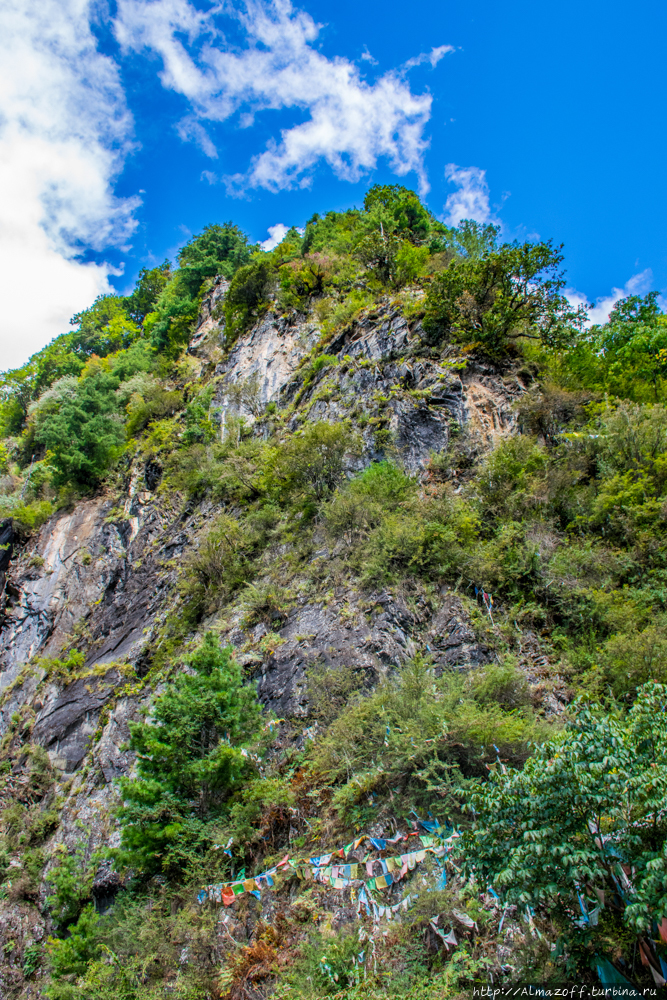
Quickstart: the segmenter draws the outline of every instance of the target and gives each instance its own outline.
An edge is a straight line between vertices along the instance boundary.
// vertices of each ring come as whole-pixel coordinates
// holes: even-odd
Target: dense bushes
[[[506,759],[522,762],[528,755],[528,742],[540,736],[541,728],[526,705],[521,679],[511,661],[466,680],[448,672],[437,678],[428,660],[418,655],[370,694],[351,699],[313,749],[311,769],[318,781],[334,787],[333,803],[340,821],[359,827],[382,816],[391,801],[391,810],[430,809],[437,803],[441,811],[457,811],[462,779],[485,772],[485,764],[495,756],[494,743]]]

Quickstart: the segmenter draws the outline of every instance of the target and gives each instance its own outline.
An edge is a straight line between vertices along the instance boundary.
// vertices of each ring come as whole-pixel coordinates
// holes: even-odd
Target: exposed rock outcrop
[[[46,749],[56,776],[55,794],[61,796],[60,823],[44,850],[59,841],[72,848],[84,836],[88,849],[116,843],[111,807],[115,799],[114,779],[131,772],[132,756],[125,748],[130,722],[150,700],[153,691],[140,685],[175,599],[175,584],[183,564],[222,505],[176,502],[159,492],[164,471],[157,456],[135,460],[120,497],[98,496],[57,514],[22,548],[17,547],[10,520],[0,523],[0,585],[4,574],[6,599],[0,649],[0,732],[7,732],[12,719],[24,717],[26,738]],[[514,428],[513,404],[525,388],[515,376],[417,352],[420,329],[389,304],[343,330],[325,349],[336,360],[313,372],[307,358],[322,332],[312,318],[266,316],[223,357],[224,330],[219,307],[228,284],[220,280],[206,298],[189,354],[216,381],[210,411],[223,430],[231,412],[239,412],[264,435],[268,402],[288,410],[291,429],[313,420],[357,422],[365,445],[359,466],[389,455],[426,481],[431,458],[447,449],[453,431],[466,430],[481,450]],[[437,672],[469,669],[490,662],[495,654],[477,636],[463,600],[450,590],[412,602],[399,592],[337,592],[329,599],[298,597],[278,621],[246,628],[235,618],[209,621],[235,644],[248,674],[257,680],[260,700],[280,717],[300,721],[308,714],[308,670],[318,665],[332,671],[352,668],[368,687],[420,649],[431,655]],[[14,956],[0,970],[6,990],[28,946],[44,937],[46,923],[37,906],[0,903],[0,948],[10,938],[17,942]],[[69,679],[36,660],[54,658],[73,647],[84,651],[84,664]],[[107,905],[120,884],[113,870],[100,870],[93,891],[101,908]],[[230,390],[242,381],[255,380],[257,405],[255,412]]]

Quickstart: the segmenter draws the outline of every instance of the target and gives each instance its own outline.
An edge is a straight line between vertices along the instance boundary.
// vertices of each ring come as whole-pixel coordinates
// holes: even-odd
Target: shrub
[[[316,253],[310,254],[306,253],[303,258],[298,258],[283,264],[280,268],[279,275],[280,288],[279,299],[281,306],[286,309],[294,308],[304,310],[311,297],[322,295],[331,282],[340,261],[334,256]]]
[[[388,797],[391,790],[399,799],[392,802],[392,813],[408,800],[413,808],[431,808],[436,801],[443,810],[456,809],[457,792],[461,777],[485,773],[485,763],[496,755],[492,745],[497,745],[504,756],[518,763],[527,758],[529,741],[542,734],[528,709],[505,709],[489,699],[483,684],[466,692],[463,680],[452,673],[436,678],[428,660],[417,654],[367,697],[361,697],[347,706],[314,746],[311,755],[311,769],[318,779],[335,788],[333,803],[344,820],[364,823],[374,814],[365,804],[374,793]]]
[[[507,438],[492,451],[479,472],[476,485],[486,515],[499,519],[525,516],[528,511],[538,509],[544,504],[546,471],[548,467],[548,457],[544,449],[537,444],[534,439],[522,435]]]
[[[268,294],[273,273],[270,262],[258,256],[235,273],[226,296],[224,306],[227,344],[233,343],[235,339],[252,325],[269,307]]]
[[[625,634],[612,635],[603,646],[600,657],[600,666],[604,677],[617,697],[633,697],[637,689],[648,681],[657,681],[663,683],[667,682],[667,633],[663,620],[644,629]]]
[[[50,960],[51,972],[54,982],[48,988],[47,996],[59,1000],[62,995],[59,986],[67,977],[82,976],[86,971],[89,964],[101,955],[102,950],[99,938],[99,919],[92,904],[85,907],[76,923],[70,927],[69,936],[65,939],[49,938],[46,948]],[[66,991],[64,995],[73,997],[77,994]]]
[[[390,461],[372,463],[368,468],[341,486],[324,509],[325,526],[331,539],[336,540],[342,537],[351,545],[366,537],[371,530],[378,525],[386,512],[393,510],[415,493],[418,484]]]
[[[241,523],[230,515],[221,514],[201,540],[197,549],[190,553],[186,561],[185,569],[186,591],[191,599],[201,602],[210,609],[222,598],[227,597],[243,583],[253,571],[252,557],[254,545],[250,533],[246,531]],[[195,584],[195,592],[188,592],[188,582]]]
[[[79,843],[73,852],[61,852],[48,873],[47,880],[52,892],[46,897],[46,902],[51,912],[53,921],[61,931],[66,930],[70,925],[78,920],[85,904],[90,900],[94,873],[87,861],[85,844]]]
[[[480,526],[478,517],[470,506],[459,498],[446,495],[428,500],[419,498],[404,504],[403,509],[386,513],[352,557],[353,564],[359,568],[363,582],[368,585],[378,585],[397,581],[411,576],[433,579],[449,579],[466,571],[470,561],[472,544],[478,537]]]
[[[562,389],[555,385],[537,386],[520,399],[516,406],[522,430],[542,438],[547,448],[552,448],[561,441],[565,428],[574,423],[582,423],[586,413],[586,406],[596,398],[592,392],[575,392]]]
[[[286,440],[282,447],[276,449],[272,465],[271,476],[281,492],[296,499],[302,499],[308,502],[320,502],[332,493],[347,472],[349,459],[360,455],[362,447],[361,438],[344,423],[332,424],[323,421],[309,425]]]
[[[282,586],[270,583],[265,583],[258,586],[250,584],[241,592],[239,603],[243,614],[243,625],[247,627],[261,621],[269,624],[276,619],[282,619],[289,602],[289,594]]]

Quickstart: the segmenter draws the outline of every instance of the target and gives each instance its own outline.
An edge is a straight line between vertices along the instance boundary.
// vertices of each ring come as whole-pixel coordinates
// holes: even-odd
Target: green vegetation
[[[129,725],[135,771],[118,781],[120,845],[112,856],[124,885],[104,917],[90,904],[95,859],[81,845],[47,851],[60,808],[49,758],[30,742],[34,718],[26,708],[13,716],[0,753],[0,782],[27,775],[20,796],[0,813],[0,885],[11,901],[37,902],[43,872],[54,937],[48,943],[49,996],[146,1000],[165,995],[236,1000],[269,995],[292,1000],[343,994],[348,1000],[453,997],[474,982],[502,976],[497,941],[499,917],[482,898],[487,885],[530,914],[543,936],[512,929],[512,973],[534,981],[574,974],[589,981],[594,956],[606,955],[642,985],[649,973],[631,965],[639,943],[666,914],[664,817],[667,656],[667,324],[655,293],[618,302],[606,324],[588,328],[564,297],[561,248],[548,242],[502,243],[498,228],[469,222],[448,229],[408,189],[396,185],[372,187],[360,209],[316,215],[264,253],[231,223],[210,226],[183,246],[175,264],[142,271],[130,296],[103,296],[22,369],[0,376],[0,511],[25,537],[55,512],[94,490],[110,491],[120,519],[128,480],[148,464],[158,468],[157,504],[188,529],[184,555],[161,562],[171,582],[146,654],[146,676],[131,678],[146,717]],[[392,830],[429,813],[465,832],[448,884],[431,858],[414,908],[369,945],[346,897],[346,916],[334,925],[328,888],[286,874],[270,926],[262,922],[253,896],[234,902],[244,941],[211,908],[194,903],[200,885],[255,874],[286,856],[320,855],[372,828]],[[220,366],[237,339],[272,314],[281,332],[307,319],[293,380],[268,404],[258,372],[231,381]],[[299,711],[286,721],[263,717],[252,678],[275,667],[295,672]],[[230,285],[211,313],[219,328],[196,359],[185,353],[202,302],[220,276]],[[357,333],[403,316],[410,332],[390,356],[364,355]],[[40,661],[50,683],[66,684],[81,677],[84,637],[58,660]],[[410,432],[439,425],[448,445],[415,473]],[[304,604],[330,617],[332,644],[289,628]],[[450,952],[438,936],[457,909],[479,925]],[[475,379],[482,403],[468,396],[469,420],[456,424],[448,400]],[[438,617],[448,605],[472,659],[448,659],[453,625]],[[513,396],[516,428],[508,434],[508,413],[490,430],[483,419]],[[21,959],[32,976],[43,959],[40,947]],[[364,655],[331,665],[340,644]],[[37,555],[27,569],[36,576],[48,571]],[[93,564],[87,549],[76,566]]]
[[[260,712],[251,687],[243,686],[241,671],[228,649],[222,649],[217,639],[209,632],[201,646],[190,658],[187,665],[193,673],[181,673],[153,705],[150,723],[131,723],[130,747],[137,755],[137,779],[121,779],[119,787],[123,805],[119,812],[122,830],[122,840],[119,861],[144,873],[172,870],[211,845],[216,832],[210,825],[226,813],[230,796],[254,766],[246,748],[257,734]]]
[[[579,934],[574,926],[569,933],[590,960],[598,949],[608,943],[614,922],[620,921],[641,934],[651,932],[652,925],[667,916],[667,833],[664,804],[667,787],[666,726],[667,686],[647,682],[626,717],[579,703],[562,734],[536,749],[521,771],[497,766],[469,800],[475,823],[466,836],[464,857],[467,869],[482,884],[493,884],[509,903],[546,907],[567,925],[571,913],[580,908]],[[615,900],[606,910],[601,905],[606,900]]]

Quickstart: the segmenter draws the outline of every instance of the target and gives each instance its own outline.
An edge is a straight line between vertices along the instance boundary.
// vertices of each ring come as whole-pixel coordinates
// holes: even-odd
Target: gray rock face
[[[258,685],[258,694],[267,707],[282,716],[302,716],[307,714],[306,675],[308,668],[320,664],[331,670],[352,667],[366,676],[369,683],[386,673],[389,667],[401,663],[406,654],[407,641],[405,634],[388,619],[378,619],[375,625],[369,627],[360,611],[348,606],[346,620],[341,620],[340,612],[321,605],[306,604],[291,614],[279,633],[282,643],[271,653],[263,664]]]
[[[76,769],[90,748],[91,738],[96,730],[101,710],[121,680],[120,672],[114,669],[101,676],[89,676],[79,679],[68,685],[60,692],[51,687],[37,716],[33,731],[33,739],[50,750],[52,762],[61,770],[70,772]]]
[[[7,598],[0,656],[0,690],[17,677],[21,665],[36,655],[55,655],[72,635],[72,630],[93,604],[122,577],[126,552],[120,532],[116,527],[103,523],[111,504],[102,499],[80,503],[74,511],[56,517],[45,525],[14,571],[10,573],[6,584]]]
[[[451,591],[445,593],[435,613],[431,614],[426,607],[420,612],[411,611],[403,598],[389,592],[366,597],[363,603],[358,598],[337,600],[330,605],[304,603],[290,613],[284,625],[277,633],[278,639],[273,650],[263,655],[245,654],[240,657],[248,671],[258,682],[258,694],[264,705],[281,717],[308,716],[307,671],[318,664],[333,672],[351,666],[370,686],[419,650],[431,656],[438,676],[445,670],[467,670],[494,661],[495,655],[477,639],[461,599]],[[229,638],[241,647],[251,635],[235,629]],[[252,638],[259,641],[268,629],[261,624],[251,631]]]
[[[390,312],[376,322],[371,318],[364,319],[344,332],[332,342],[329,350],[340,355],[347,355],[357,360],[363,358],[378,361],[400,354],[409,346],[410,332],[407,321],[400,312]]]
[[[448,423],[447,414],[441,411],[435,411],[427,405],[417,406],[407,404],[398,404],[389,426],[394,431],[396,448],[403,464],[411,472],[418,472],[432,455],[446,450],[449,440]]]
[[[134,759],[124,748],[132,719],[149,706],[155,691],[128,692],[126,664],[136,667],[135,682],[146,675],[149,648],[175,606],[175,585],[182,567],[203,531],[222,508],[211,501],[182,503],[158,492],[163,471],[159,458],[139,459],[129,473],[121,499],[95,498],[54,516],[22,550],[16,542],[10,521],[0,522],[0,592],[5,581],[4,619],[0,620],[0,736],[17,712],[25,722],[26,738],[45,747],[57,774],[56,793],[63,798],[60,827],[45,847],[45,857],[56,842],[73,849],[83,838],[89,850],[119,842],[114,824],[115,778],[130,773]],[[517,380],[487,369],[462,367],[458,360],[414,356],[420,330],[389,305],[351,325],[324,349],[339,360],[314,374],[303,362],[322,333],[316,323],[301,316],[279,317],[270,313],[223,357],[224,329],[218,310],[228,286],[220,280],[205,299],[196,333],[189,347],[190,366],[218,379],[211,411],[223,424],[233,411],[256,423],[255,434],[267,433],[268,419],[259,412],[270,401],[283,408],[297,401],[290,423],[293,429],[307,421],[355,421],[363,436],[364,452],[356,468],[389,455],[423,481],[427,479],[429,458],[448,448],[453,424],[466,429],[480,450],[514,428],[513,402],[525,389]],[[339,588],[326,597],[303,598],[282,619],[247,630],[218,620],[209,621],[236,645],[247,673],[257,680],[260,699],[281,718],[303,719],[308,713],[307,673],[312,666],[334,671],[350,668],[370,687],[419,650],[431,653],[437,672],[469,669],[491,661],[493,653],[477,640],[463,601],[451,591],[427,599],[387,591],[370,595]],[[18,982],[24,949],[44,935],[45,921],[35,907],[0,901],[0,954],[6,941],[17,940],[15,957],[0,966],[0,995]],[[68,684],[33,663],[36,656],[55,658],[74,646],[85,652],[84,675]],[[257,377],[258,413],[232,401],[231,384]],[[119,886],[116,874],[109,868],[99,871],[93,893],[104,908]],[[538,639],[524,655],[537,678],[542,668]],[[337,553],[335,548],[315,556],[325,561]],[[260,643],[271,627],[278,634]]]
[[[216,367],[216,374],[225,376],[213,404],[222,407],[230,405],[226,402],[228,385],[256,375],[259,383],[259,398],[262,405],[278,398],[280,391],[321,334],[314,322],[295,317],[291,322],[284,317],[277,318],[273,313],[268,313],[258,326],[234,345],[227,359]],[[248,418],[252,416],[251,411],[245,411]]]
[[[447,594],[441,607],[432,620],[427,633],[427,647],[432,654],[436,665],[436,673],[441,673],[444,669],[459,668],[468,668],[491,662],[494,658],[493,654],[484,646],[478,642],[460,598],[453,594]]]

